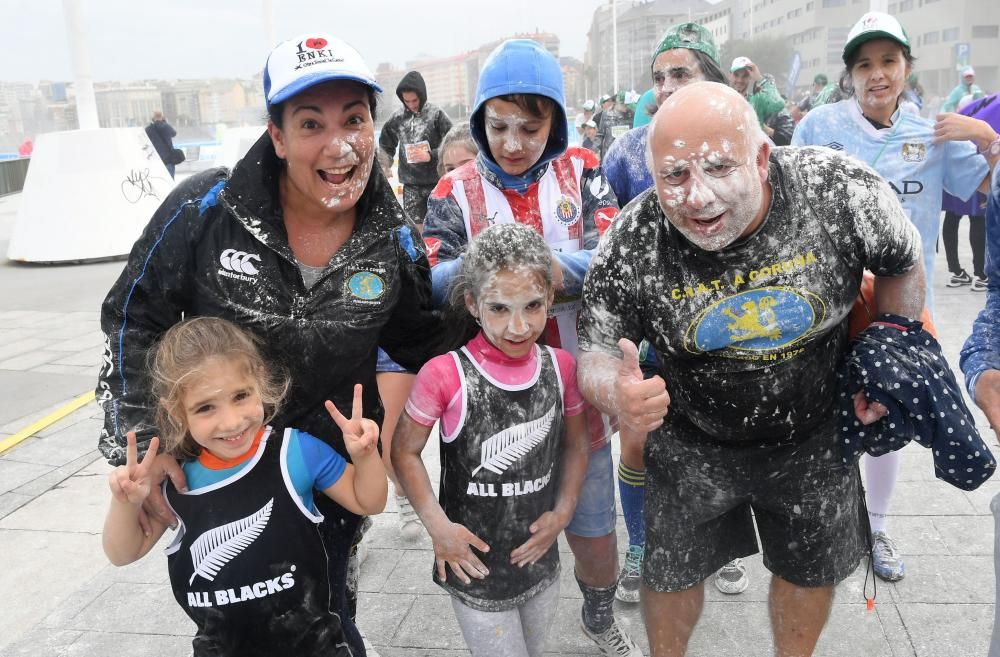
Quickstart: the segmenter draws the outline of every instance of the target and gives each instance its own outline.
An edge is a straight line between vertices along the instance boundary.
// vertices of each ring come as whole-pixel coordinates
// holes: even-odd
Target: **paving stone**
[[[962,517],[936,517],[932,519],[949,554],[958,555],[979,555],[992,556],[994,547],[993,537],[994,531],[994,522],[993,515],[988,516]]]
[[[0,459],[0,493],[5,493],[15,489],[49,472],[55,468],[51,465],[47,465],[19,462],[6,459]]]
[[[964,492],[940,481],[931,485],[921,482],[908,481],[910,482],[899,481],[896,485],[892,500],[892,515],[928,516],[949,515],[975,515],[977,511]]]
[[[9,645],[4,645],[5,638],[0,638],[0,654],[4,657],[38,657],[42,655],[54,657],[64,657],[72,643],[82,635],[81,631],[61,630],[53,630],[49,628],[34,628]]]
[[[398,648],[447,649],[465,649],[465,644],[455,617],[451,601],[449,595],[418,595],[411,608],[420,612],[412,613],[404,618],[397,631],[391,645]]]
[[[410,612],[418,596],[412,595],[391,595],[375,593],[362,593],[359,598],[357,624],[360,629],[374,646],[390,646],[396,633],[403,621]],[[449,607],[448,613],[453,613]]]
[[[102,348],[88,347],[69,356],[62,354],[63,357],[55,361],[55,364],[72,366],[89,367],[92,371],[96,381],[98,372],[102,363]]]
[[[934,555],[942,555],[951,553],[948,546],[941,536],[936,520],[948,517],[944,516],[900,516],[890,514],[887,526],[890,535],[894,540],[904,556],[929,554]],[[961,518],[974,522],[976,516],[961,516]]]
[[[6,454],[11,460],[46,465],[60,466],[89,455],[92,462],[99,455],[96,449],[97,424],[81,414],[75,417],[75,424],[71,423],[54,430],[41,432],[24,441]]]
[[[0,518],[4,517],[22,506],[31,501],[32,497],[14,492],[7,492],[0,495]]]
[[[14,433],[42,418],[94,387],[95,379],[94,375],[86,376],[48,374],[25,371],[13,371],[0,369],[0,398],[5,402],[0,408],[0,432]]]
[[[874,612],[878,617],[893,657],[916,657],[916,653],[912,645],[910,636],[904,624],[897,604],[885,604],[877,602],[875,606]]]
[[[966,657],[986,655],[994,616],[994,609],[992,604],[900,604],[899,610],[917,657]]]
[[[76,365],[63,365],[55,363],[47,363],[31,368],[29,371],[46,374],[56,374],[83,377],[93,375],[96,382],[98,368],[93,365],[86,366]]]
[[[106,479],[91,475],[77,474],[35,499],[32,503],[17,510],[0,520],[0,528],[7,529],[37,530],[56,532],[83,532],[97,535],[101,533],[103,526],[103,520],[109,501]]]
[[[433,554],[429,552],[417,551],[403,551],[397,563],[381,589],[383,593],[419,594],[432,596],[437,595],[447,596],[447,592],[432,581]]]
[[[894,584],[901,604],[912,603],[934,603],[943,605],[954,604],[979,603],[988,604],[994,602],[995,592],[992,556],[915,556],[906,559],[906,578]]]
[[[67,650],[64,657],[86,657],[118,655],[130,657],[163,657],[169,655],[190,655],[192,648],[190,635],[166,635],[154,633],[147,634],[136,632],[122,633],[98,632],[82,632],[80,636]]]
[[[16,554],[15,567],[0,568],[0,591],[4,591],[4,613],[0,614],[0,638],[12,642],[36,625],[54,609],[58,607],[107,564],[100,547],[100,537],[96,535],[70,532],[38,531],[26,531],[0,529],[0,554],[9,559]]]
[[[0,361],[0,369],[8,370],[27,371],[44,364],[52,362],[64,356],[65,355],[59,352],[38,349],[25,353]]]
[[[359,587],[359,591],[375,593],[379,592],[389,577],[399,560],[401,555],[400,551],[387,549],[369,549],[368,555],[361,568]],[[432,557],[432,553],[427,551],[427,557],[428,563]]]
[[[192,636],[196,627],[175,601],[170,584],[116,583],[108,587],[67,624],[70,629],[85,630],[99,632],[108,629],[108,619],[113,618],[118,627],[129,628],[129,634],[154,634],[184,636]]]
[[[998,475],[994,474],[993,478],[985,483],[974,491],[964,491],[963,494],[969,501],[976,513],[982,515],[990,515],[990,501],[998,494],[1000,494],[1000,479],[998,479]],[[995,454],[1000,457],[1000,450],[996,450]]]
[[[0,346],[0,362],[8,360],[14,357],[39,350],[47,347],[49,341],[45,339],[37,337],[29,337],[23,339],[5,343]]]
[[[401,648],[376,646],[381,657],[469,657],[470,653],[468,650],[448,650],[411,647]]]

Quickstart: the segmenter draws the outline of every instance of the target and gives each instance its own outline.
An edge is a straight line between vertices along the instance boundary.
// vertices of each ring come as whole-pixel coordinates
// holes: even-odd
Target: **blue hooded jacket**
[[[480,149],[479,162],[507,188],[522,192],[544,174],[546,165],[566,151],[568,143],[568,125],[566,117],[562,71],[556,58],[535,41],[522,39],[504,41],[488,57],[484,64],[478,81],[475,102],[470,122],[471,134]],[[547,97],[555,102],[555,110],[552,119],[552,127],[546,147],[538,161],[526,173],[516,176],[504,173],[491,154],[485,131],[485,102],[493,98],[512,94],[533,94]]]

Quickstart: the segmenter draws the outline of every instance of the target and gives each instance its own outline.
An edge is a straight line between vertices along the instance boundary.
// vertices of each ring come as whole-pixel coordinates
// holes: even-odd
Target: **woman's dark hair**
[[[728,85],[728,79],[721,69],[719,64],[709,56],[703,52],[695,50],[691,51],[698,63],[704,77],[704,81],[716,82]]]
[[[269,120],[279,129],[283,129],[283,112],[284,102],[273,104],[268,108],[267,116]],[[376,119],[377,111],[378,93],[371,87],[365,86],[369,104],[369,108],[373,121]]]
[[[550,117],[554,114],[556,103],[551,99],[547,97],[535,94],[519,94],[513,94],[501,95],[496,97],[503,101],[513,103],[536,118],[543,119]]]
[[[856,47],[851,53],[845,61],[845,69],[841,72],[838,83],[838,87],[846,99],[855,95],[851,73],[860,56],[860,47]],[[899,44],[899,46],[907,63],[912,67],[917,58],[913,56],[909,48]],[[904,83],[904,92],[907,86]]]

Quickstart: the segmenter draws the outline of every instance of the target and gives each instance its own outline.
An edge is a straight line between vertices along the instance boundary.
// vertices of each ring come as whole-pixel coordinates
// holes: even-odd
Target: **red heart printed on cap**
[[[328,43],[327,39],[321,38],[311,38],[307,39],[305,43],[306,47],[314,49],[321,49],[325,47]]]

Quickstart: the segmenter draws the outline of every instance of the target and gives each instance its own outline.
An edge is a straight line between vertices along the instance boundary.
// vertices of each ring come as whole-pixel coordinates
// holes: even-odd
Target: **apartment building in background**
[[[648,87],[648,66],[651,49],[665,30],[676,22],[691,20],[705,25],[713,32],[720,47],[729,39],[749,40],[766,36],[786,39],[793,53],[798,53],[800,68],[795,87],[800,91],[809,87],[816,73],[824,73],[834,80],[843,71],[842,50],[851,27],[865,12],[875,9],[897,16],[911,40],[913,54],[918,58],[914,66],[931,106],[937,97],[945,96],[959,81],[959,70],[967,64],[975,67],[978,85],[988,92],[1000,90],[1000,2],[993,0],[724,0],[714,5],[700,0],[648,0],[644,2],[618,2],[618,41],[619,87],[640,89]],[[590,96],[612,91],[611,1],[595,9],[588,40],[585,68]],[[784,75],[787,69],[771,72]]]

